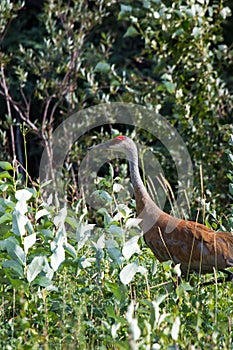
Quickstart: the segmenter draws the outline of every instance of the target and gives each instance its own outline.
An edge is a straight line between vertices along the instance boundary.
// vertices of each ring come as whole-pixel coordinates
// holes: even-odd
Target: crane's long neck
[[[152,227],[158,227],[164,232],[170,233],[178,224],[179,220],[162,211],[155,203],[151,198],[148,193],[142,181],[139,170],[138,161],[138,155],[136,145],[127,155],[127,157],[129,162],[131,181],[134,189],[134,193],[136,201],[136,207],[138,216],[142,219],[141,225],[143,232],[145,235],[149,232]]]
[[[145,208],[145,210],[150,207],[150,211],[153,207],[153,210],[155,216],[157,212],[158,217],[161,215],[162,211],[152,200],[147,191],[144,185],[140,175],[138,163],[138,155],[136,145],[127,155],[127,156],[129,163],[131,181],[134,189],[134,193],[136,201],[137,210],[138,214]]]

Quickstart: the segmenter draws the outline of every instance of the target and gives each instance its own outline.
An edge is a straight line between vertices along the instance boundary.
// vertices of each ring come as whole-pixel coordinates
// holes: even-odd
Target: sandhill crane
[[[215,269],[223,272],[227,274],[225,281],[233,281],[233,273],[224,268],[233,267],[233,234],[229,232],[216,232],[202,224],[192,221],[181,220],[166,213],[160,209],[150,197],[144,185],[140,176],[138,162],[138,152],[135,143],[129,138],[125,136],[118,136],[113,139],[95,146],[93,148],[101,150],[112,150],[124,152],[129,163],[130,175],[135,197],[137,214],[142,220],[140,224],[144,235],[145,242],[150,248],[157,259],[161,262],[170,260],[175,264],[179,264],[183,275],[187,276],[191,273],[195,272],[203,274],[209,273],[213,273]]]

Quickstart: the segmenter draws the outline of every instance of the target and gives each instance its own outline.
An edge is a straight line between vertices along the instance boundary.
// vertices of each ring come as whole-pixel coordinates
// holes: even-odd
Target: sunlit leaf
[[[27,279],[30,284],[37,276],[42,270],[43,272],[44,257],[42,256],[36,256],[28,266],[27,269]]]
[[[18,245],[18,241],[14,239],[12,238],[14,237],[10,237],[3,241],[5,241],[5,248],[13,260],[18,261],[21,265],[25,265],[26,261],[26,257],[24,252],[22,248]]]
[[[126,228],[138,227],[139,225],[142,220],[143,219],[133,218],[128,218],[126,224]]]
[[[67,242],[64,244],[64,247],[65,251],[69,253],[73,258],[76,258],[77,256],[76,250],[75,249],[72,245]]]
[[[8,171],[1,171],[0,174],[0,179],[4,179],[4,178],[8,179],[12,179],[12,177],[9,173]]]
[[[19,201],[21,202],[25,202],[31,198],[33,193],[29,190],[25,189],[19,189],[21,190],[17,190],[15,194],[15,198]]]
[[[134,277],[138,270],[138,266],[137,262],[132,262],[134,263],[130,263],[124,267],[121,271],[119,276],[122,283],[126,285],[130,283]]]
[[[35,243],[36,241],[36,233],[32,233],[34,234],[30,234],[30,235],[25,237],[24,240],[23,245],[24,243],[24,249],[26,256],[30,247],[31,248]]]
[[[173,340],[177,341],[179,333],[180,325],[180,318],[177,316],[175,319],[175,320],[172,327],[171,334]]]
[[[138,235],[133,237],[132,238],[125,242],[124,247],[123,245],[122,253],[127,260],[130,259],[131,256],[136,253],[140,253],[140,248],[138,244],[138,239],[141,237]]]
[[[63,247],[61,245],[57,247],[51,256],[51,265],[54,271],[57,271],[59,267],[65,259],[65,251]]]
[[[12,214],[12,229],[15,235],[20,236],[24,236],[26,232],[25,226],[28,220],[28,218],[20,212],[17,210],[15,210]]]
[[[13,166],[8,162],[4,161],[0,161],[0,168],[2,168],[2,169],[7,171],[10,170],[14,170]]]
[[[140,338],[141,334],[141,331],[138,325],[138,320],[135,318],[133,318],[130,324],[130,328],[133,338],[134,341],[136,341]]]
[[[38,211],[35,216],[35,220],[37,221],[42,217],[48,215],[49,215],[49,214],[48,210],[44,209],[42,209]]]

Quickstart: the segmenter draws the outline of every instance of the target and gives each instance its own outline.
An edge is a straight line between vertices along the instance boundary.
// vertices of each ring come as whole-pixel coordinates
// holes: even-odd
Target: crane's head
[[[136,150],[137,152],[137,149],[135,143],[129,138],[125,136],[118,136],[109,141],[99,144],[93,147],[95,149],[100,149],[111,150],[120,151],[125,153],[128,154]]]

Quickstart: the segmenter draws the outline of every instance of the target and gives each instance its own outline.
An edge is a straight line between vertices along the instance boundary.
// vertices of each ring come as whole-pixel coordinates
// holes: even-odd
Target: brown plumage
[[[125,136],[119,136],[109,141],[98,145],[93,148],[121,151],[124,152],[129,162],[131,181],[133,186],[136,203],[137,214],[142,220],[141,225],[146,243],[160,262],[172,260],[174,264],[180,263],[182,274],[187,275],[192,272],[203,273],[213,273],[214,269],[225,272],[228,276],[227,280],[233,280],[233,273],[224,269],[229,267],[233,267],[233,235],[229,232],[216,232],[204,225],[191,221],[182,220],[172,216],[164,212],[153,202],[144,186],[140,176],[138,164],[138,153],[135,143],[129,138]]]

